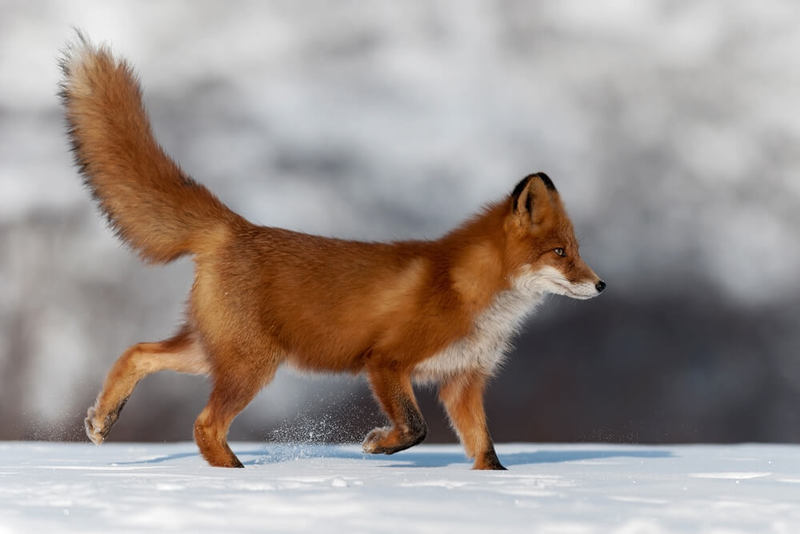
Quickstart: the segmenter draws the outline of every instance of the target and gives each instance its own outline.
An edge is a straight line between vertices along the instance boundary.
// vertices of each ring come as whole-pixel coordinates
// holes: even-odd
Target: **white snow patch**
[[[693,473],[688,476],[695,478],[718,479],[744,480],[749,479],[764,477],[771,475],[773,473],[766,472],[762,473],[758,472],[754,473],[744,472],[722,472],[718,473]]]
[[[726,446],[635,446],[600,444],[560,445],[498,444],[498,455],[510,470],[505,472],[476,472],[457,445],[423,445],[390,457],[362,455],[359,446],[234,443],[233,448],[247,467],[242,470],[211,468],[204,463],[193,443],[141,445],[109,444],[102,445],[22,442],[0,444],[0,534],[24,532],[84,533],[165,531],[208,532],[397,532],[399,524],[405,532],[465,532],[609,533],[718,532],[800,532],[800,446],[760,445]]]

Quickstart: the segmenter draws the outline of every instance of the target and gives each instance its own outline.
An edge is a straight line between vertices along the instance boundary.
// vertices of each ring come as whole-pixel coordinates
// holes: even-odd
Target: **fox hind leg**
[[[194,437],[202,455],[211,466],[218,467],[244,467],[231,449],[227,442],[227,436],[230,426],[234,419],[250,402],[264,385],[263,379],[256,381],[250,379],[238,380],[228,376],[218,379],[210,396],[208,403],[196,420],[194,427]],[[274,374],[274,369],[270,374],[268,381]]]
[[[244,467],[227,443],[227,435],[231,424],[237,415],[244,409],[263,387],[272,380],[282,360],[279,351],[271,349],[268,344],[263,344],[246,351],[243,347],[226,346],[212,352],[215,362],[213,373],[214,384],[207,404],[195,421],[194,430],[194,438],[202,455],[210,465],[217,467]]]
[[[155,343],[140,343],[132,346],[119,357],[108,374],[94,405],[88,409],[85,421],[85,430],[90,440],[99,445],[104,441],[138,382],[147,375],[164,370],[172,370],[177,372],[193,374],[209,374],[210,366],[206,354],[197,336],[188,328],[184,328],[179,334],[167,340]]]

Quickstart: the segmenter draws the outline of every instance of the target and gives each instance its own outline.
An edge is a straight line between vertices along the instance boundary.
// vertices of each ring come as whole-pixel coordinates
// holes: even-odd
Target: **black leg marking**
[[[405,414],[406,423],[407,423],[410,435],[414,441],[411,445],[415,445],[424,440],[427,434],[427,426],[421,414],[411,401],[410,399],[403,399],[403,407]]]
[[[489,449],[484,453],[483,458],[484,465],[487,466],[487,469],[494,470],[507,470],[500,462],[492,445]]]
[[[427,434],[427,426],[420,412],[414,405],[410,399],[404,398],[402,402],[405,418],[405,422],[407,426],[407,441],[401,443],[394,447],[386,448],[382,451],[386,454],[392,454],[409,448],[422,442],[425,438]]]

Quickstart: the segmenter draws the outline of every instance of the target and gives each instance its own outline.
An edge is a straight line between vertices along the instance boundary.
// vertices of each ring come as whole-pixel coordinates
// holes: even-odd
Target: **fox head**
[[[537,173],[528,176],[518,183],[510,196],[505,222],[507,239],[507,258],[513,269],[511,273],[512,282],[515,287],[528,293],[554,293],[578,299],[586,299],[598,296],[607,286],[580,256],[578,243],[570,220],[552,180],[544,173]]]

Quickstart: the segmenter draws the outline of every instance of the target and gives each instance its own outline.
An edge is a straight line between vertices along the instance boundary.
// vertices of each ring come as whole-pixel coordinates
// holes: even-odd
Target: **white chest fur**
[[[471,332],[448,347],[417,365],[412,378],[417,382],[436,382],[464,372],[479,370],[491,374],[502,361],[509,346],[511,338],[517,331],[525,318],[542,301],[544,293],[539,286],[540,274],[527,271],[515,279],[511,288],[496,295],[490,305],[477,316]]]

